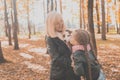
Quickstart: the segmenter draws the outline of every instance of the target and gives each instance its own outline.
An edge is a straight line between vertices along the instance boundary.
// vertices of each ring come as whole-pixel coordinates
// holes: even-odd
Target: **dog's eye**
[[[65,39],[64,42],[67,42]]]
[[[62,36],[65,37],[65,34]]]

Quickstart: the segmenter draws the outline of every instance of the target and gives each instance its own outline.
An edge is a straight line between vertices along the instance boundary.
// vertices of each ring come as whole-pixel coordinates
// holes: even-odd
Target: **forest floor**
[[[50,61],[50,59],[49,55],[46,54],[46,50],[45,46],[44,37],[42,36],[33,36],[32,39],[28,39],[23,37],[20,37],[19,42],[20,50],[13,50],[13,46],[9,46],[8,43],[8,39],[4,37],[2,38],[1,38],[3,54],[6,61],[5,63],[0,64],[0,80],[49,80]],[[107,39],[106,41],[102,41],[100,38],[100,35],[97,34],[96,36],[97,40],[98,56],[98,58],[103,67],[105,73],[107,78],[107,80],[120,80],[120,35],[107,35]]]

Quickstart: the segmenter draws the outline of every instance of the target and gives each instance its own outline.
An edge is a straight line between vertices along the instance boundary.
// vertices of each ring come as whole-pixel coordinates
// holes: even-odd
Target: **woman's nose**
[[[60,25],[60,29],[63,29],[63,25]]]

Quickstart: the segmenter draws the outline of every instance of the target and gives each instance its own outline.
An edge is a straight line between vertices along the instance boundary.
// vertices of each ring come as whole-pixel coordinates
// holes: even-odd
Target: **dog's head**
[[[71,35],[72,31],[70,30],[66,30],[63,36],[64,37],[64,41],[67,42],[69,42]]]
[[[70,39],[72,32],[71,30],[66,30],[63,36],[64,38],[65,43],[67,44],[71,51],[72,48],[72,45],[70,43]]]

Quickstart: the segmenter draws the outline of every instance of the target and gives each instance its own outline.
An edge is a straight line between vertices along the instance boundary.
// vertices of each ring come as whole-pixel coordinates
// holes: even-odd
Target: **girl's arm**
[[[78,52],[73,53],[74,66],[74,70],[76,75],[83,76],[85,73],[83,63],[84,65],[84,61],[83,54],[80,53],[80,51],[76,51]]]

